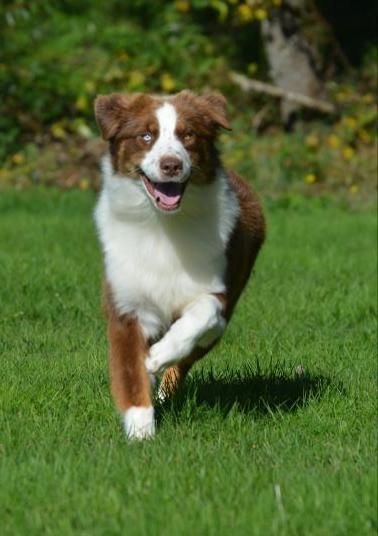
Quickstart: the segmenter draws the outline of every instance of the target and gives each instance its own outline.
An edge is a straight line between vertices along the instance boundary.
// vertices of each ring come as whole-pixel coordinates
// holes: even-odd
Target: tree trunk
[[[296,92],[315,99],[323,99],[325,95],[324,87],[320,75],[320,70],[316,55],[316,51],[304,37],[302,29],[302,21],[308,4],[307,0],[286,0],[280,8],[274,10],[269,18],[262,22],[262,36],[266,53],[270,68],[270,75],[275,85],[287,91]],[[285,126],[290,129],[295,121],[296,113],[300,106],[296,103],[282,98],[281,103],[281,117]]]

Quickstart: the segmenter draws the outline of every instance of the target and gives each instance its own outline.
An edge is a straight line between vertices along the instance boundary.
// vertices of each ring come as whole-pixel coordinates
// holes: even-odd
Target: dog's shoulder
[[[236,196],[239,205],[240,211],[238,226],[247,232],[251,233],[256,241],[262,243],[265,238],[266,226],[262,206],[259,197],[250,186],[247,181],[235,172],[231,170],[227,170],[227,175],[230,185]]]

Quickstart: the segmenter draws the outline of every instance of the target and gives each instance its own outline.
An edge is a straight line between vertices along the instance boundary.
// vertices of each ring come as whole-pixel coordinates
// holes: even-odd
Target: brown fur
[[[227,320],[231,317],[234,308],[239,297],[247,282],[259,251],[265,239],[265,221],[258,196],[252,191],[244,180],[234,172],[228,170],[228,175],[230,179],[231,185],[237,196],[241,210],[239,219],[228,244],[227,252],[227,270],[226,274],[227,302],[225,312]]]
[[[158,122],[153,113],[159,104],[158,99],[143,94],[125,95],[113,94],[108,96],[98,96],[95,102],[95,111],[96,119],[105,140],[109,141],[110,152],[114,170],[131,178],[140,179],[138,167],[146,151],[150,150],[158,135]],[[152,142],[146,143],[141,136],[148,131],[154,136]]]
[[[147,351],[147,345],[138,321],[133,315],[118,315],[113,305],[109,287],[106,293],[106,308],[108,315],[109,364],[112,394],[117,407],[121,411],[125,411],[132,406],[140,406],[147,407],[151,406],[150,381],[144,365],[144,361]]]
[[[190,154],[192,162],[192,167],[191,182],[198,184],[202,184],[210,182],[215,179],[215,171],[219,164],[219,155],[214,143],[219,128],[230,128],[229,123],[226,117],[226,102],[223,96],[217,94],[202,96],[198,96],[186,90],[181,92],[174,97],[171,101],[176,108],[178,115],[178,120],[176,128],[176,134],[183,143]],[[185,137],[189,132],[190,138],[186,142]]]

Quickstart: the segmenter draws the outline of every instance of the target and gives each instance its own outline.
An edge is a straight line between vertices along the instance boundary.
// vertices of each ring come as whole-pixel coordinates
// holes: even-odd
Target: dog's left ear
[[[206,112],[209,116],[215,126],[220,127],[227,130],[231,130],[231,126],[227,117],[226,109],[227,103],[226,98],[222,94],[218,93],[212,93],[199,97],[203,103],[206,108]]]

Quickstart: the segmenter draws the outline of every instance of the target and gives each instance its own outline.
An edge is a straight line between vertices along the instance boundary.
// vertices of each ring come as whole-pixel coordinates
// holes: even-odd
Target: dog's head
[[[109,141],[113,168],[117,174],[126,178],[143,182],[145,193],[151,200],[155,207],[165,212],[173,212],[179,208],[188,181],[198,184],[208,183],[214,180],[218,159],[214,143],[217,134],[220,128],[230,129],[225,113],[226,101],[221,94],[198,96],[188,91],[183,91],[174,96],[163,98],[141,94],[98,96],[95,102],[95,111],[96,119],[104,139]]]

